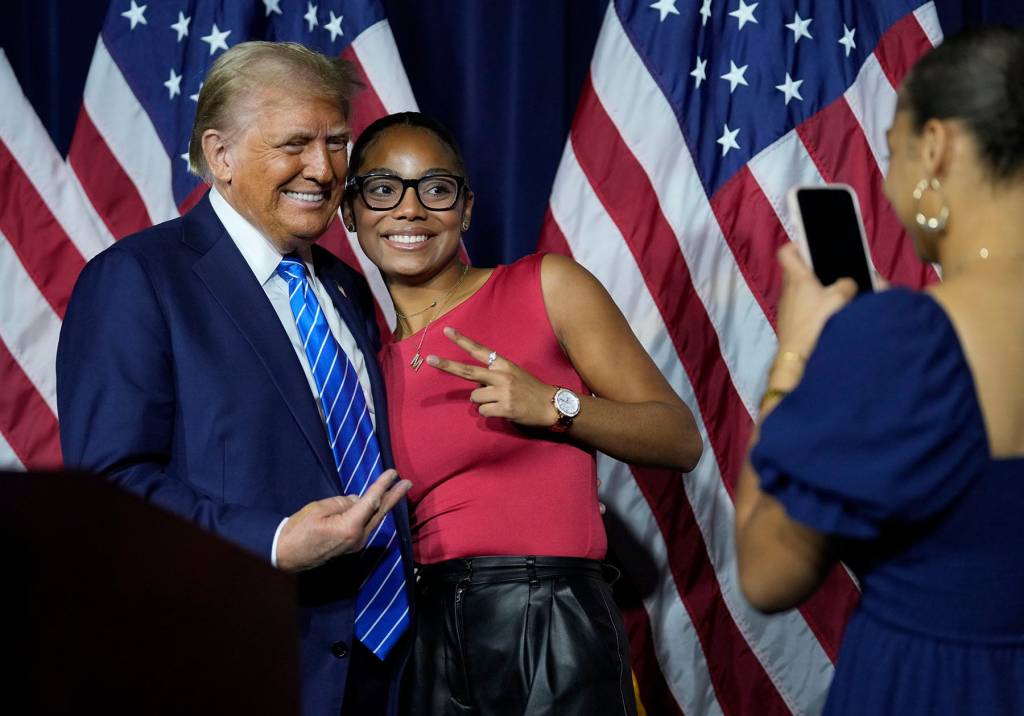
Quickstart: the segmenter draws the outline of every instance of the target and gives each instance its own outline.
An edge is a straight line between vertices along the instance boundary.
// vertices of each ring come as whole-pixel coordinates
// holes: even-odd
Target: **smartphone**
[[[798,230],[796,239],[802,253],[823,285],[828,285],[843,277],[852,278],[858,285],[858,294],[875,290],[875,272],[871,263],[857,197],[852,187],[842,184],[825,184],[827,185],[794,187],[787,194],[788,205]]]

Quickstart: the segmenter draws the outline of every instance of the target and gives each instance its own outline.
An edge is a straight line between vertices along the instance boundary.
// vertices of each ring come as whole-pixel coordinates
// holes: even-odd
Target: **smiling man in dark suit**
[[[299,575],[303,713],[308,714],[393,713],[410,620],[411,576],[408,517],[403,497],[410,487],[392,471],[384,390],[375,359],[378,337],[370,294],[363,278],[314,244],[335,217],[342,196],[347,159],[349,101],[358,85],[348,65],[293,44],[253,42],[235,45],[213,64],[200,94],[190,147],[190,166],[213,185],[209,193],[188,214],[124,239],[91,260],[79,278],[63,324],[57,359],[58,397],[63,453],[68,466],[90,469]]]

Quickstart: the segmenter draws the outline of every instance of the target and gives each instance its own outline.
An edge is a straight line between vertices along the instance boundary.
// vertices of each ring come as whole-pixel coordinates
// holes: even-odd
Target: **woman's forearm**
[[[622,461],[645,466],[660,467],[688,472],[694,468],[701,457],[703,446],[694,418],[685,406],[652,401],[637,403],[626,403],[593,396],[581,396],[581,409],[569,431],[570,437]]]

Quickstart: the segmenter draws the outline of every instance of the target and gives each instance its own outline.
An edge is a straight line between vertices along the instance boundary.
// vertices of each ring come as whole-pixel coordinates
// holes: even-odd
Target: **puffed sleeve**
[[[957,498],[989,458],[987,439],[971,375],[953,327],[942,308],[929,295],[898,289],[860,298],[828,320],[799,385],[766,419],[750,459],[760,478],[762,489],[781,501],[792,518],[825,534],[853,538],[874,538],[886,523],[922,521],[936,514]]]

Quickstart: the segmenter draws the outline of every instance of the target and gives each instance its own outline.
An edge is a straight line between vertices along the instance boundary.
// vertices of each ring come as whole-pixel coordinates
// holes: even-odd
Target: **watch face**
[[[580,408],[580,402],[578,396],[566,389],[561,389],[556,392],[554,398],[555,406],[561,413],[569,417],[575,417]]]

